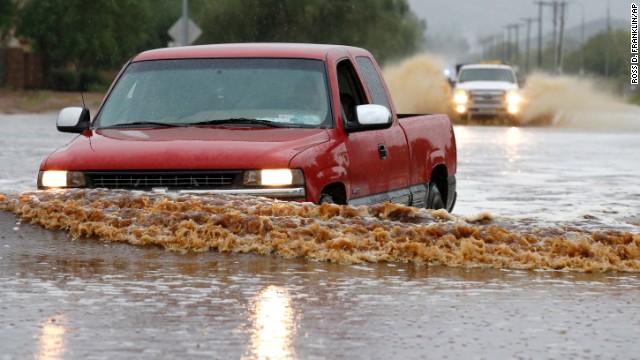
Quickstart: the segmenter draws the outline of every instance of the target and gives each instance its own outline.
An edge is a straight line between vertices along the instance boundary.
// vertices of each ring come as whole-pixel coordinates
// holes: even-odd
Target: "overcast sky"
[[[454,33],[459,34],[466,38],[475,38],[493,35],[507,31],[503,28],[510,23],[522,22],[522,18],[530,17],[534,18],[538,17],[538,7],[533,0],[409,0],[411,7],[418,16],[427,21],[428,34]],[[610,8],[611,18],[622,19],[630,22],[630,12],[631,2],[639,5],[640,1],[622,0],[568,0],[567,28],[580,25],[583,11],[585,22],[598,19],[606,18],[608,4]],[[552,31],[552,6],[545,6],[543,12],[543,30]],[[537,24],[532,29],[537,29]]]

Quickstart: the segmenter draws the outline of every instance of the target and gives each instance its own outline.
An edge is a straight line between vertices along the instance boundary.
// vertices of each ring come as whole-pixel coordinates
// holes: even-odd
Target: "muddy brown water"
[[[106,241],[125,242],[135,245],[156,245],[168,250],[183,252],[216,251],[220,252],[270,254],[288,258],[302,257],[312,260],[345,263],[380,262],[411,262],[416,264],[523,269],[640,272],[640,235],[611,230],[592,232],[582,231],[577,225],[542,229],[494,224],[489,215],[473,219],[458,218],[443,211],[433,211],[386,203],[380,206],[360,207],[274,201],[267,199],[238,196],[166,196],[118,191],[77,189],[27,192],[15,197],[0,195],[0,208],[15,212],[21,221],[38,224],[50,229],[68,231],[72,238],[93,237]]]

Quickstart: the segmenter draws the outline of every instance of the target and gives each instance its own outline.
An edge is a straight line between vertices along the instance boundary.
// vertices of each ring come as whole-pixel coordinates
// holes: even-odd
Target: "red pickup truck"
[[[41,163],[38,179],[39,189],[72,187],[134,189],[150,191],[256,195],[288,200],[357,205],[370,205],[387,201],[420,207],[453,209],[456,198],[456,145],[452,126],[446,115],[397,115],[378,66],[369,51],[356,47],[308,44],[224,44],[150,50],[137,55],[124,66],[111,87],[96,116],[91,120],[88,108],[63,108],[57,119],[57,130],[81,134],[66,145],[56,150]]]

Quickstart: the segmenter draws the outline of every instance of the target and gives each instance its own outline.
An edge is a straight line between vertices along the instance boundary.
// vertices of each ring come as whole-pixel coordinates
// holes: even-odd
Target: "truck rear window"
[[[253,119],[272,122],[278,126],[305,127],[332,126],[325,66],[322,61],[305,59],[188,59],[147,61],[131,63],[117,82],[98,115],[96,127],[124,126],[147,123],[156,123],[177,126],[204,123],[215,125],[215,120],[244,119]]]

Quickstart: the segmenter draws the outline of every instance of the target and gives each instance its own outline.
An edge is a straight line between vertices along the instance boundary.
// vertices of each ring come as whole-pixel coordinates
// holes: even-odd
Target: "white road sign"
[[[187,18],[187,44],[183,44],[184,38],[184,25],[185,17],[181,17],[168,31],[168,33],[174,40],[173,44],[176,46],[183,45],[190,45],[201,35],[202,31],[191,19]]]

